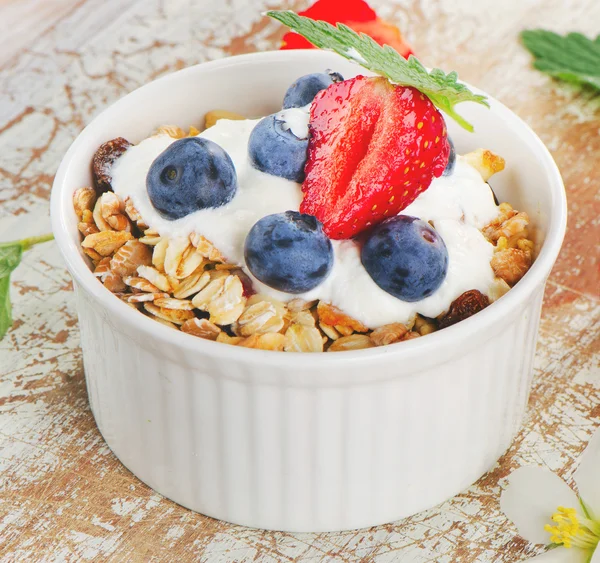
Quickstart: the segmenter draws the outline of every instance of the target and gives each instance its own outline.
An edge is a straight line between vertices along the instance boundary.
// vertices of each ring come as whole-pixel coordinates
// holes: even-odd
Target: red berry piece
[[[428,188],[433,178],[441,175],[446,167],[450,150],[443,117],[427,97],[414,88],[393,85],[384,77],[369,78],[360,77],[333,84],[316,96],[311,108],[310,126],[311,132],[303,189],[305,195],[299,211],[316,216],[323,223],[325,234],[334,239],[351,238],[369,227],[397,214]]]

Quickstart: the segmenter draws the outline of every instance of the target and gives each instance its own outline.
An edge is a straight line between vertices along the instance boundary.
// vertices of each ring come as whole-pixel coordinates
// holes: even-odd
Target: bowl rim
[[[332,53],[312,49],[295,50],[266,51],[233,56],[202,63],[171,73],[147,83],[119,99],[101,112],[80,132],[64,155],[54,179],[51,196],[51,220],[55,239],[69,271],[78,284],[110,313],[143,333],[150,334],[168,344],[194,354],[207,355],[223,360],[235,359],[242,363],[302,368],[320,367],[347,361],[369,364],[382,358],[410,360],[453,343],[469,341],[469,337],[489,328],[527,302],[530,295],[545,282],[559,253],[566,230],[567,214],[566,194],[560,172],[549,151],[532,129],[518,116],[490,95],[467,83],[473,92],[488,95],[490,109],[522,130],[522,136],[528,136],[538,150],[547,177],[551,203],[551,208],[545,240],[535,261],[524,277],[499,300],[472,317],[422,338],[387,346],[345,352],[341,354],[287,352],[283,353],[225,345],[193,336],[163,325],[136,311],[116,297],[97,280],[82,257],[79,249],[69,234],[68,225],[70,221],[63,213],[66,179],[71,163],[77,159],[79,148],[112,108],[136,98],[141,92],[158,84],[165,84],[184,75],[200,72],[209,72],[213,69],[246,64],[247,62],[268,64],[275,61],[309,61],[314,58],[316,65],[323,56],[331,57]],[[69,202],[73,198],[69,192]]]

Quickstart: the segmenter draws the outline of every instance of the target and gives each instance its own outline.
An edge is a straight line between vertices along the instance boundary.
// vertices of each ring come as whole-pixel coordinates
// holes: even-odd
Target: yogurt
[[[200,210],[174,221],[161,217],[152,205],[146,190],[146,175],[154,159],[176,140],[166,135],[153,136],[128,149],[112,168],[112,188],[122,198],[129,197],[145,222],[162,235],[170,237],[187,236],[193,232],[201,234],[215,245],[228,261],[241,267],[253,280],[257,292],[269,295],[285,302],[298,297],[308,300],[318,299],[333,304],[371,329],[393,322],[408,322],[417,313],[433,318],[447,310],[452,302],[465,291],[476,289],[487,295],[494,282],[494,275],[490,263],[493,247],[479,230],[498,215],[492,192],[476,170],[458,155],[453,174],[434,179],[429,188],[400,213],[418,217],[432,223],[446,244],[449,257],[448,274],[438,290],[425,299],[411,303],[400,300],[384,291],[371,279],[361,263],[359,245],[352,240],[332,241],[334,252],[334,265],[331,273],[322,284],[305,294],[287,294],[268,287],[254,278],[244,262],[244,241],[251,227],[265,215],[299,209],[302,198],[301,186],[294,182],[258,171],[250,163],[247,152],[249,136],[258,120],[222,120],[198,135],[218,143],[230,156],[237,172],[238,190],[231,202],[222,207]],[[303,133],[301,110],[285,112],[292,132]]]

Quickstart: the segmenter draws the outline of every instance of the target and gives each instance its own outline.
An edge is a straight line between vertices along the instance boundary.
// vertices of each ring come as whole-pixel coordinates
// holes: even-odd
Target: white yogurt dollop
[[[278,119],[284,122],[283,129],[289,129],[293,135],[299,139],[307,139],[309,132],[309,120],[310,105],[298,108],[290,108],[282,110],[276,114]]]
[[[129,196],[146,223],[164,236],[186,236],[195,231],[211,241],[230,262],[239,265],[254,280],[257,291],[285,301],[298,297],[306,299],[321,299],[334,305],[372,329],[393,322],[407,322],[417,313],[433,318],[447,310],[454,299],[467,290],[476,289],[487,295],[495,279],[490,263],[494,249],[479,230],[499,214],[491,191],[476,170],[458,156],[453,175],[434,179],[429,188],[401,213],[432,222],[445,243],[449,254],[448,274],[439,289],[426,299],[411,303],[399,300],[381,289],[370,277],[361,263],[359,246],[351,240],[332,241],[335,255],[333,271],[321,285],[304,294],[286,294],[268,287],[254,278],[244,262],[243,249],[247,233],[260,218],[270,214],[299,209],[303,194],[299,184],[258,171],[250,163],[247,152],[248,138],[258,120],[231,121],[222,119],[198,136],[217,142],[230,156],[237,172],[238,190],[231,202],[218,208],[200,210],[180,219],[172,221],[161,217],[151,203],[146,190],[146,175],[154,159],[175,140],[165,134],[151,137],[128,149],[112,169],[112,188],[122,198]],[[286,121],[296,136],[301,137],[304,109],[284,110]]]

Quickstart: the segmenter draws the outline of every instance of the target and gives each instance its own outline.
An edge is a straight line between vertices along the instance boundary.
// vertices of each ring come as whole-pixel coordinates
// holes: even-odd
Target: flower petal
[[[577,508],[579,504],[575,494],[562,479],[550,471],[537,467],[530,466],[517,469],[508,477],[508,487],[503,491],[500,501],[501,508],[508,517],[517,526],[519,534],[530,542],[540,544],[548,544],[550,540],[549,533],[544,530],[544,526],[551,523],[551,517],[556,511],[558,506]]]
[[[578,548],[569,548],[559,547],[557,548],[551,549],[540,555],[526,560],[527,562],[546,563],[586,563],[589,556],[589,552]],[[593,561],[589,563],[597,563],[599,562]]]
[[[581,456],[579,466],[574,475],[574,479],[578,488],[579,494],[589,508],[593,511],[596,518],[600,518],[600,429],[595,432]]]
[[[590,559],[589,563],[600,563],[600,548],[596,547],[596,548],[591,559]]]

